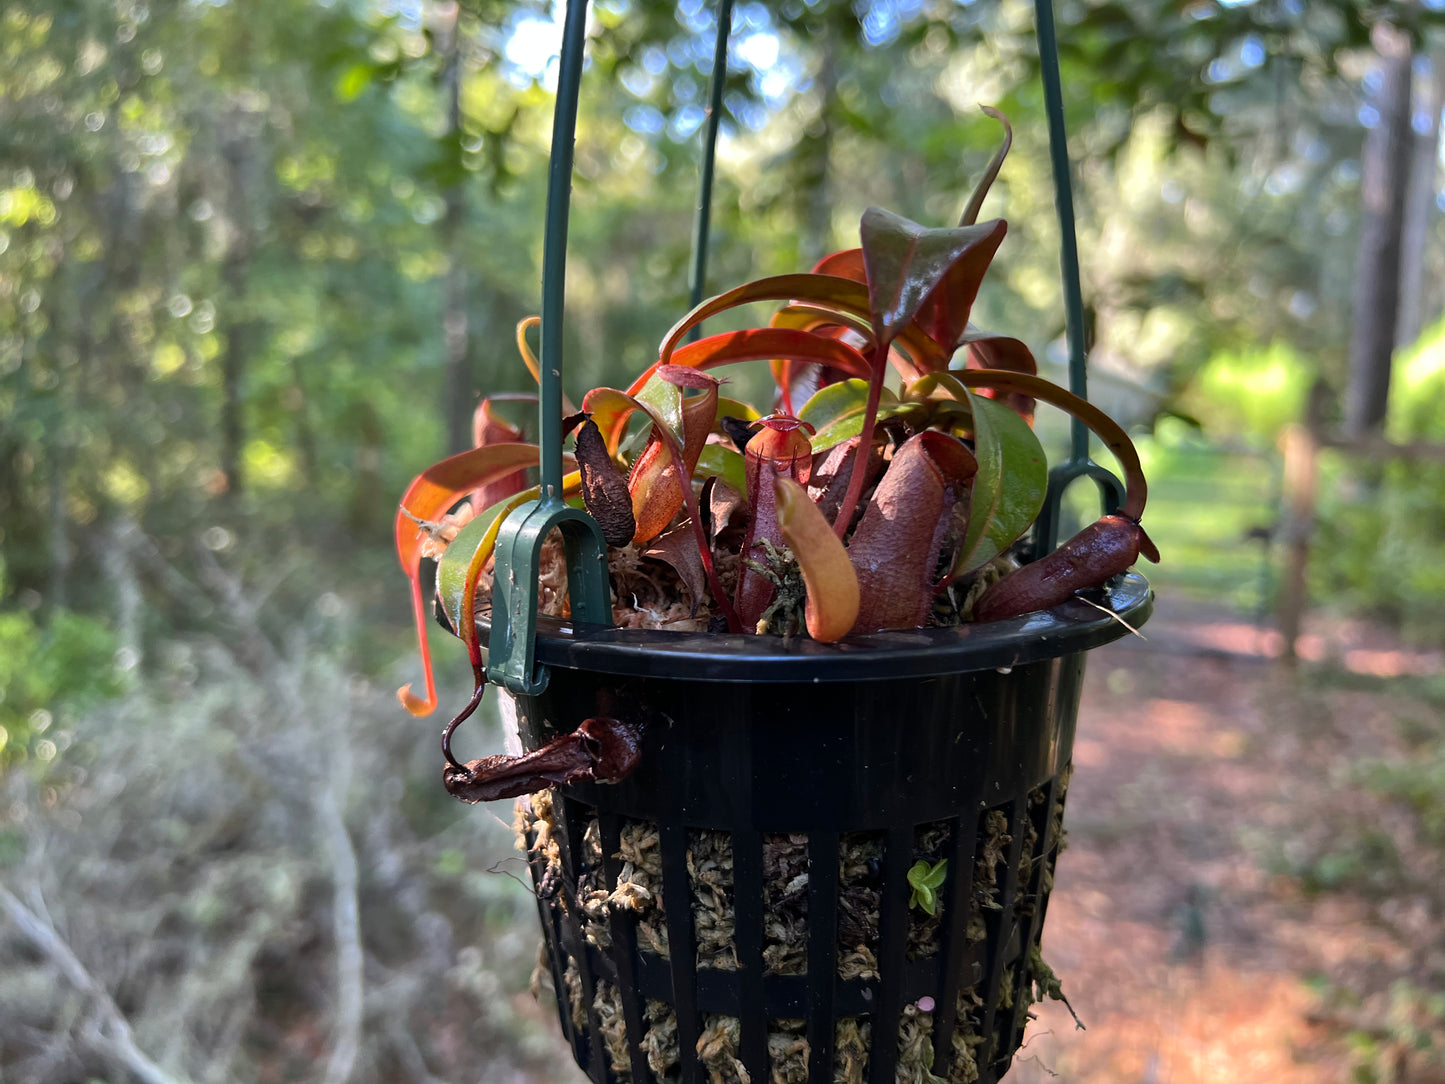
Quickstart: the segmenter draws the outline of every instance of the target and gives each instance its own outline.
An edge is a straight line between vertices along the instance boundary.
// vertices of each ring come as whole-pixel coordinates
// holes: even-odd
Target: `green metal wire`
[[[720,0],[717,16],[717,28],[710,90],[709,109],[705,128],[700,176],[699,194],[695,212],[690,281],[690,307],[696,307],[704,298],[709,247],[711,208],[717,141],[727,69],[728,45],[731,28],[733,0]],[[700,338],[702,329],[700,323],[689,334],[689,340]]]
[[[1037,39],[1049,134],[1050,150],[1060,232],[1061,261],[1069,361],[1069,387],[1076,396],[1087,399],[1086,349],[1082,293],[1064,109],[1056,30],[1051,0],[1035,0]],[[1087,427],[1075,418],[1071,426],[1071,464],[1083,464],[1089,460]]]
[[[486,663],[486,679],[519,695],[538,695],[548,686],[548,671],[536,663],[535,648],[538,599],[537,575],[542,547],[553,529],[562,532],[574,623],[582,627],[611,624],[605,542],[595,521],[584,511],[567,506],[562,495],[562,422],[563,319],[567,238],[575,134],[586,27],[586,0],[570,0],[565,18],[555,107],[544,238],[539,427],[542,497],[520,507],[503,521],[497,537],[494,561],[492,621]]]
[[[1051,0],[1035,0],[1037,37],[1048,127],[1057,216],[1060,228],[1060,257],[1069,362],[1069,388],[1075,395],[1087,400],[1087,354],[1084,312],[1064,108],[1056,28]],[[1071,419],[1069,460],[1050,471],[1047,495],[1034,529],[1035,552],[1041,556],[1056,548],[1063,520],[1062,501],[1065,492],[1074,481],[1087,477],[1096,482],[1106,514],[1116,512],[1124,501],[1124,486],[1114,474],[1089,459],[1089,431],[1082,421]]]
[[[554,115],[545,222],[540,352],[539,438],[541,463],[542,497],[543,503],[562,503],[562,418],[563,323],[567,242],[576,125],[586,31],[586,0],[569,0],[565,17]]]

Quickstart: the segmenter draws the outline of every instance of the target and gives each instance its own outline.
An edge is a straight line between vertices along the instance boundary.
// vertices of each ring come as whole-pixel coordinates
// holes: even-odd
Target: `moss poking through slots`
[[[808,1064],[811,1048],[806,1038],[805,1021],[794,1019],[777,1019],[770,1022],[767,1041],[770,1064],[770,1084],[808,1084]]]
[[[656,826],[648,822],[628,822],[621,830],[617,858],[623,863],[618,882],[608,899],[608,908],[620,908],[635,912],[638,918],[638,943],[642,951],[654,953],[666,959],[669,955],[665,908],[662,892],[662,867],[660,835]]]
[[[972,1084],[979,1079],[978,1050],[984,1045],[985,1039],[982,1033],[982,1020],[984,1013],[984,1004],[975,987],[970,986],[960,991],[956,999],[956,1024],[952,1039],[952,1051],[953,1055],[948,1078],[950,1084]]]
[[[808,836],[801,834],[770,834],[763,837],[764,923],[764,969],[767,974],[801,975],[806,973],[808,922]]]
[[[696,941],[696,966],[735,971],[738,967],[734,930],[735,912],[732,839],[728,833],[714,830],[692,830],[689,835],[689,845],[686,858],[692,897],[691,903]]]
[[[846,1017],[837,1021],[834,1036],[834,1065],[833,1078],[834,1084],[862,1084],[867,1079],[872,1027],[867,1017]]]
[[[647,1057],[648,1066],[657,1080],[669,1084],[680,1079],[680,1060],[677,1036],[677,1022],[673,1009],[663,1001],[648,1000],[644,1013],[645,1031],[640,1047]]]
[[[837,975],[844,979],[874,979],[878,978],[879,923],[882,881],[881,868],[884,837],[878,833],[850,833],[841,836],[839,854],[839,886],[837,932]]]
[[[622,1001],[617,986],[604,980],[597,984],[593,1008],[612,1071],[621,1084],[630,1084],[632,1077],[631,1061]]]

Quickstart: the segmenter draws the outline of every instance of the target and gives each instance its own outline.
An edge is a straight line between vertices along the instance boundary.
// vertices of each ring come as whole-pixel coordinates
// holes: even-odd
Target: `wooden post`
[[[1307,579],[1309,540],[1313,530],[1317,501],[1319,440],[1307,426],[1296,423],[1286,427],[1281,437],[1283,456],[1283,498],[1281,535],[1286,547],[1285,574],[1278,606],[1277,619],[1283,638],[1283,661],[1291,667],[1298,662],[1296,648],[1302,616],[1308,601]]]

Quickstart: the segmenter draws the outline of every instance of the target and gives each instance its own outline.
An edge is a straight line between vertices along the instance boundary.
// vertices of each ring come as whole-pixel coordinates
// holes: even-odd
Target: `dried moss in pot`
[[[618,835],[618,884],[595,880],[605,864],[596,817],[588,817],[581,832],[583,869],[575,894],[559,888],[551,905],[565,907],[569,898],[585,901],[587,939],[597,948],[611,947],[610,922],[613,912],[627,914],[636,922],[638,951],[664,957],[667,943],[659,936],[640,932],[648,925],[667,928],[657,826],[629,821]],[[1023,799],[1019,825],[1013,826],[1003,808],[983,811],[970,865],[968,937],[986,937],[990,911],[996,911],[1015,829],[1023,838],[1016,858],[1019,877],[1034,890],[1018,901],[1017,914],[1026,920],[1033,914],[1053,863],[1061,820],[1060,808],[1066,778],[1059,779],[1052,802],[1048,788],[1036,788]],[[838,853],[837,974],[843,981],[877,979],[875,949],[881,917],[882,835],[862,832],[840,836]],[[688,832],[687,869],[698,969],[736,971],[734,862],[728,833],[694,828]],[[769,924],[774,974],[806,974],[806,906],[810,877],[807,835],[781,834],[764,839],[764,881],[780,915]],[[621,991],[610,979],[597,980],[589,1020],[575,958],[568,955],[563,973],[564,994],[575,1030],[598,1029],[613,1080],[631,1083],[632,1063]],[[980,1078],[980,1061],[989,1062],[1009,1037],[998,1030],[986,1035],[984,1002],[976,985],[967,985],[956,996],[947,1080],[951,1084],[972,1084]],[[912,1084],[935,1084],[937,1010],[931,997],[903,1006],[896,1038],[895,1080]],[[540,869],[543,882],[563,876],[556,806],[551,792],[543,791],[518,802],[518,843]],[[695,1047],[699,1064],[714,1084],[751,1079],[741,1058],[740,1020],[734,1014],[705,1013]],[[681,1079],[676,1010],[662,999],[647,999],[638,1046],[656,1080],[669,1082]],[[875,1030],[870,1015],[839,1017],[833,1028],[832,1078],[836,1082],[864,1082],[867,1078]],[[766,1040],[770,1081],[806,1082],[811,1049],[803,1020],[783,1018],[769,1022]],[[1063,996],[1035,944],[1003,970],[997,1003],[999,1020],[1010,1019],[1015,997]],[[941,906],[933,915],[914,905],[909,912],[909,959],[926,960],[941,951],[940,929],[948,916]],[[912,857],[928,865],[946,862],[954,841],[947,821],[916,826]]]

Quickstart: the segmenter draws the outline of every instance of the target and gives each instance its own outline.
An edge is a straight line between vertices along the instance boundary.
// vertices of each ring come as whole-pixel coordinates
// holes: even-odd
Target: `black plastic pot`
[[[545,693],[516,701],[523,744],[535,749],[595,714],[628,717],[645,725],[639,768],[620,784],[561,787],[533,804],[525,830],[560,1017],[578,1063],[594,1082],[727,1079],[832,1081],[999,1080],[1022,1039],[1052,873],[1086,651],[1123,635],[1149,617],[1153,599],[1144,578],[1129,573],[1098,597],[1105,611],[1076,599],[1053,611],[983,626],[882,634],[841,645],[614,630],[584,637],[542,635],[537,658],[552,670]],[[947,860],[933,916],[911,899],[910,867]]]

